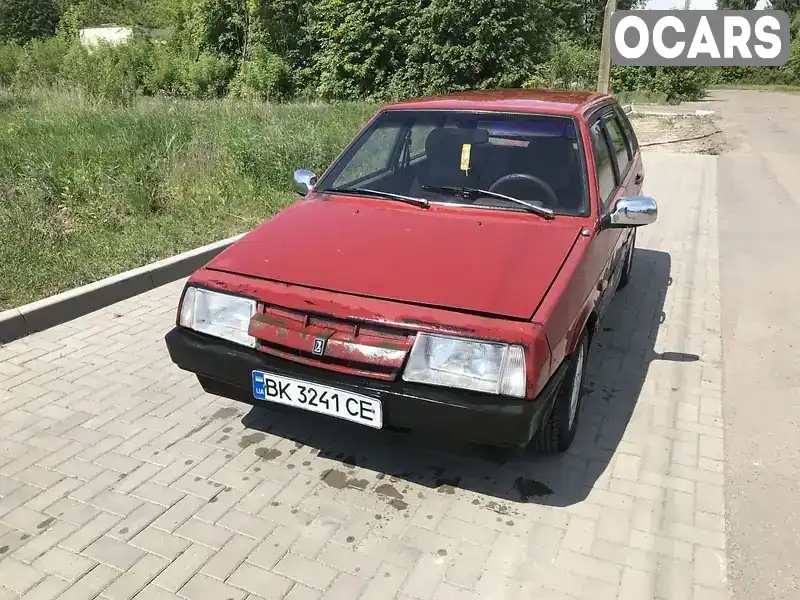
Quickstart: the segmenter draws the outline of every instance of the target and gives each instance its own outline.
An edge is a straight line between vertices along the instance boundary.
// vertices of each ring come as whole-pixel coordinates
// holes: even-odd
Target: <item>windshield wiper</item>
[[[404,202],[426,208],[429,207],[429,201],[423,198],[406,196],[372,189],[356,187],[357,188],[332,188],[320,191],[326,192],[341,193],[348,193],[360,195],[372,195]]]
[[[422,189],[458,195],[465,197],[473,197],[484,196],[508,201],[517,204],[526,208],[528,212],[534,213],[546,219],[550,220],[555,218],[555,214],[553,210],[535,205],[520,199],[490,191],[476,188],[451,186],[425,185],[421,185]]]

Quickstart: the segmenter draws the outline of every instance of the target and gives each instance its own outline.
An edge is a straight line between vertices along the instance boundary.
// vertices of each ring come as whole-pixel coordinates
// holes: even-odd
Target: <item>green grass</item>
[[[93,106],[69,94],[49,93],[18,95],[0,91],[0,300],[0,310],[19,305],[109,276],[252,228],[297,198],[291,187],[292,170],[303,167],[321,172],[374,112],[377,106],[367,103],[274,105],[228,101],[208,102],[144,99],[129,107]]]

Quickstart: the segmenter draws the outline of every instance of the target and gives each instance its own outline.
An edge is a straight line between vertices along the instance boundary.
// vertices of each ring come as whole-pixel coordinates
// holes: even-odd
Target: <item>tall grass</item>
[[[291,173],[300,166],[322,171],[377,107],[368,103],[271,105],[260,103],[142,99],[130,106],[93,105],[74,95],[50,92],[23,94],[0,93],[0,309],[13,307],[250,229],[297,198],[291,190]]]

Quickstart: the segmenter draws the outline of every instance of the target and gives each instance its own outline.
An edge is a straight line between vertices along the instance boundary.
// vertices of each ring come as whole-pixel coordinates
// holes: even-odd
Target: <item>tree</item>
[[[551,9],[560,30],[565,34],[565,38],[587,45],[599,48],[602,36],[603,20],[606,2],[602,0],[553,0]],[[631,10],[643,7],[647,0],[618,0],[616,10]]]
[[[0,0],[0,42],[12,42],[23,43],[34,38],[54,35],[58,21],[58,8],[54,0]]]
[[[771,0],[769,4],[771,9],[780,10],[786,12],[790,17],[795,13],[800,12],[800,0]]]
[[[312,57],[312,70],[316,83],[316,93],[325,98],[353,99],[376,95],[386,91],[395,75],[407,64],[408,45],[414,37],[413,20],[419,9],[419,0],[384,0],[377,2],[370,0],[318,0],[313,7],[309,37],[317,41],[319,47]]]
[[[717,0],[717,9],[722,10],[754,10],[759,0]]]
[[[521,86],[533,71],[535,65],[545,60],[553,39],[550,23],[553,19],[552,8],[545,3],[528,0],[429,0],[424,2],[422,10],[414,14],[411,26],[413,37],[408,50],[408,61],[402,73],[403,84],[398,87],[408,94],[428,94],[475,88],[510,87]]]

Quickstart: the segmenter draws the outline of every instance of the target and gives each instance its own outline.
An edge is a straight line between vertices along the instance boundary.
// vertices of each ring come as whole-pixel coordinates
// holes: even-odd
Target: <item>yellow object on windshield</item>
[[[461,161],[461,170],[468,172],[469,168],[470,159],[471,153],[471,144],[462,144]]]

